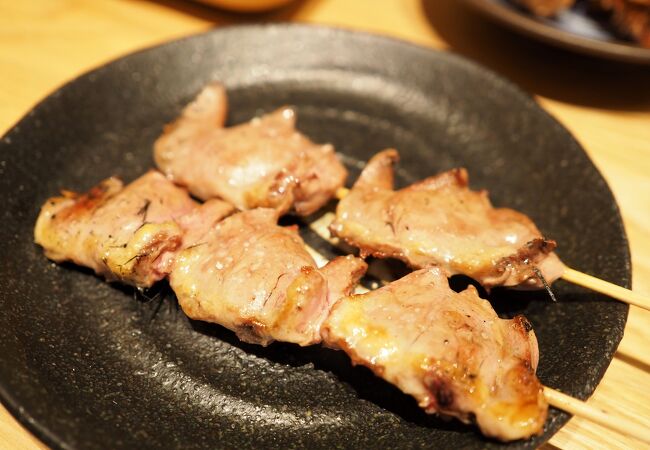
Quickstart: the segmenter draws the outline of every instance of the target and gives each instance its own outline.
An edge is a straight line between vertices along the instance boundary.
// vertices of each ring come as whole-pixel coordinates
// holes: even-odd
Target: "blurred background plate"
[[[603,58],[634,63],[650,64],[650,49],[646,49],[620,37],[608,24],[587,11],[588,7],[587,2],[579,2],[572,8],[553,18],[538,18],[505,0],[463,0],[470,6],[500,23],[529,36],[560,47]]]

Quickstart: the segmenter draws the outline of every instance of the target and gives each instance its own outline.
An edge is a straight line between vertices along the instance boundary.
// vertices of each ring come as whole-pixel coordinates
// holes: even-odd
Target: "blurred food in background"
[[[599,5],[610,12],[612,16],[612,22],[617,28],[621,32],[634,39],[645,47],[650,48],[650,0],[599,0]]]
[[[552,16],[574,4],[575,0],[515,0],[515,2],[523,6],[536,15],[543,17],[548,17]]]
[[[595,14],[607,14],[611,23],[619,33],[634,40],[644,47],[650,48],[650,0],[586,0]],[[517,4],[521,5],[534,14],[541,17],[551,17],[572,6],[577,0],[514,0]]]

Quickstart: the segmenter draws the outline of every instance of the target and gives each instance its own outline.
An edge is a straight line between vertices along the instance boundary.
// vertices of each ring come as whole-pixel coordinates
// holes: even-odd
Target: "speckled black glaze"
[[[356,175],[359,163],[386,146],[397,146],[403,155],[398,180],[403,184],[455,166],[468,167],[473,187],[487,187],[497,205],[509,205],[528,213],[548,236],[558,240],[560,255],[569,265],[629,287],[630,266],[627,242],[617,206],[602,177],[570,134],[517,88],[483,68],[459,58],[382,37],[318,27],[275,25],[225,28],[130,55],[72,81],[43,101],[0,141],[0,183],[3,195],[0,274],[0,393],[3,403],[32,431],[55,448],[495,448],[501,444],[485,439],[472,427],[442,422],[419,411],[415,402],[361,368],[353,368],[343,353],[317,347],[301,348],[281,343],[265,348],[243,344],[222,327],[190,321],[167,299],[153,319],[157,302],[134,297],[132,290],[107,284],[83,269],[49,263],[32,240],[32,228],[42,202],[63,187],[82,190],[115,173],[130,181],[152,165],[151,145],[163,126],[210,80],[222,79],[229,89],[232,107],[231,124],[286,103],[297,105],[300,128],[317,141],[333,141]],[[559,303],[553,305],[543,294],[493,292],[494,304],[503,316],[523,311],[534,325],[541,348],[539,375],[543,383],[584,399],[595,389],[621,338],[627,314],[627,306],[560,281],[555,288]],[[553,409],[542,437],[509,445],[513,448],[533,448],[546,441],[568,418]]]

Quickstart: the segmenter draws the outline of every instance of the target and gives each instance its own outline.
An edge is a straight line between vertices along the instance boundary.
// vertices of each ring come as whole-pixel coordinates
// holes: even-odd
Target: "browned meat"
[[[475,420],[485,435],[506,441],[526,438],[541,432],[548,410],[541,385],[535,374],[538,358],[537,341],[529,323],[522,315],[510,320],[501,320],[487,301],[480,298],[473,286],[458,294],[451,290],[444,272],[438,268],[418,270],[378,290],[341,299],[333,308],[323,327],[323,341],[327,345],[344,350],[355,364],[367,366],[376,374],[415,398],[426,412],[455,417],[466,423]]]
[[[615,27],[621,32],[639,42],[642,46],[650,48],[650,0],[599,0],[599,5],[604,9],[612,13],[612,21]]]
[[[90,268],[110,281],[119,281],[139,287],[148,287],[169,273],[175,254],[183,245],[183,233],[191,227],[197,228],[193,233],[200,234],[197,205],[184,189],[177,187],[158,172],[152,170],[125,187],[116,177],[105,180],[85,194],[64,192],[63,196],[50,198],[43,206],[35,227],[35,241],[43,247],[47,257],[57,262],[70,261]],[[228,214],[233,207],[221,201],[214,201],[206,205],[204,215],[209,212],[214,216]]]
[[[320,326],[329,313],[331,305],[339,298],[350,293],[359,278],[365,273],[366,265],[362,260],[351,256],[337,258],[319,270],[307,252],[295,228],[277,227],[278,212],[271,209],[257,209],[233,215],[219,223],[200,240],[180,253],[170,275],[170,282],[184,311],[190,318],[218,323],[236,332],[243,341],[265,345],[276,340],[308,345],[320,342]]]
[[[517,3],[529,10],[536,15],[544,17],[548,17],[553,16],[562,11],[572,6],[575,2],[575,0],[516,0]]]
[[[338,160],[331,145],[316,145],[295,129],[295,112],[289,108],[283,108],[244,124],[228,128],[223,127],[227,109],[226,93],[220,84],[212,83],[206,87],[191,104],[186,107],[179,119],[167,127],[155,145],[155,160],[159,168],[172,180],[187,187],[193,194],[202,199],[217,197],[223,198],[241,209],[250,209],[258,207],[269,207],[285,212],[292,208],[300,215],[311,214],[325,204],[343,184],[347,175],[346,170]]]
[[[361,249],[362,256],[391,257],[400,259],[416,269],[440,265],[449,275],[464,274],[477,280],[486,287],[507,286],[542,287],[536,269],[550,282],[562,275],[563,266],[553,251],[556,242],[544,238],[529,217],[510,209],[492,207],[486,191],[476,192],[468,189],[468,177],[465,169],[455,169],[427,179],[398,191],[393,191],[393,164],[399,159],[396,150],[386,150],[373,157],[348,195],[340,201],[336,211],[336,220],[329,226],[332,234]]]

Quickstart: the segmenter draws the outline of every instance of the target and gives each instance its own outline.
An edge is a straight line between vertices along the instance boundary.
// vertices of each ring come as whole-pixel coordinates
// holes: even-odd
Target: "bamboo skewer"
[[[575,416],[582,417],[602,426],[627,436],[633,436],[642,441],[650,444],[650,430],[639,423],[611,415],[607,412],[592,406],[586,402],[570,396],[552,388],[544,386],[543,389],[545,398],[549,404],[559,409]],[[328,259],[307,244],[305,244],[307,251],[314,259],[318,267],[321,267],[327,263]],[[362,294],[370,291],[362,286],[358,286],[354,293]],[[316,229],[312,228],[322,237],[329,240],[326,236],[323,236],[323,228]],[[381,285],[389,284],[386,280],[380,280]]]
[[[650,297],[642,295],[631,290],[586,274],[565,266],[564,272],[561,278],[569,282],[595,291],[628,304],[636,306],[650,311]],[[349,189],[343,187],[338,189],[335,194],[336,198],[340,200],[349,194]],[[324,234],[322,229],[318,230],[311,228],[322,237],[331,242],[331,238],[326,237],[328,233]],[[320,223],[327,215],[329,219],[333,219],[335,214],[327,213],[314,223]]]
[[[574,284],[585,287],[613,298],[650,311],[650,298],[617,285],[567,267],[566,266],[562,277],[563,279]]]
[[[587,403],[548,387],[544,387],[544,391],[545,397],[549,404],[572,415],[584,418],[609,429],[620,433],[626,436],[631,436],[644,442],[650,444],[650,428],[644,426],[639,423],[624,418],[611,415],[607,412],[592,406]]]

